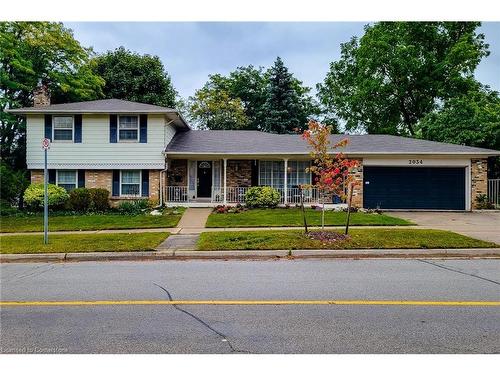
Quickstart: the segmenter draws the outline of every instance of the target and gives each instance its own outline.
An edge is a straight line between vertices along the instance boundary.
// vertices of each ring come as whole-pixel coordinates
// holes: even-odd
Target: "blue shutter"
[[[84,188],[85,186],[85,170],[83,169],[81,169],[77,171],[78,175],[78,188]]]
[[[140,143],[147,143],[147,115],[140,115]]]
[[[48,172],[48,183],[51,184],[56,184],[56,170],[54,169],[49,169]]]
[[[52,115],[48,114],[46,114],[45,117],[45,138],[52,140]]]
[[[112,192],[112,196],[119,196],[120,188],[120,171],[118,170],[113,170]]]
[[[142,171],[142,196],[144,197],[148,197],[149,195],[149,170],[145,169],[143,170]]]
[[[117,143],[117,115],[110,115],[110,143]]]
[[[80,114],[78,114],[74,116],[74,129],[75,133],[74,140],[75,143],[82,143],[82,115]]]

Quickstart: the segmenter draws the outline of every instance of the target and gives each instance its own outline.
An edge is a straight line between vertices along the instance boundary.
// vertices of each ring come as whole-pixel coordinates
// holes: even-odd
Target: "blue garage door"
[[[363,172],[364,185],[363,198],[365,208],[398,209],[426,209],[465,210],[465,168],[417,167],[410,168],[404,167],[383,167],[365,166]]]

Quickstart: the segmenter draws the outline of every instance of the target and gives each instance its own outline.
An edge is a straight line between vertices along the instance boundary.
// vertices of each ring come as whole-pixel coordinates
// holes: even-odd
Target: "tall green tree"
[[[111,98],[127,100],[174,108],[177,93],[172,84],[171,79],[158,56],[142,55],[126,50],[123,46],[116,49],[108,52],[95,58],[92,63],[93,71],[105,80],[105,84],[103,90],[105,98]]]
[[[89,61],[93,53],[91,49],[81,46],[79,42],[74,39],[72,31],[61,23],[43,22],[0,22],[0,127],[1,157],[3,161],[16,170],[25,169],[25,144],[26,128],[23,120],[6,112],[6,109],[32,105],[32,92],[40,83],[49,87],[54,102],[63,101],[88,100],[98,98],[101,94],[101,88],[104,82],[99,76],[92,72]]]
[[[305,129],[310,115],[313,108],[312,99],[308,94],[310,89],[303,86],[301,82],[294,78],[279,56],[268,72],[268,81],[266,95],[266,100],[263,106],[263,110],[265,117],[262,126],[263,131],[275,133],[293,133]]]
[[[359,40],[354,37],[348,42],[341,45],[341,56],[338,61],[332,62],[324,82],[317,86],[319,99],[327,112],[344,122],[347,130],[361,130],[370,133],[382,133],[414,136],[420,134],[419,121],[436,108],[439,103],[445,100],[462,95],[476,85],[473,75],[475,69],[483,57],[489,55],[488,46],[484,41],[484,35],[476,32],[481,23],[473,22],[382,22],[365,26],[365,33]]]

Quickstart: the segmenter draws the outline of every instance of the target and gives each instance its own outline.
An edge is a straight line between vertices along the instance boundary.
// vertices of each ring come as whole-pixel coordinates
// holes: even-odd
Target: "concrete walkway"
[[[190,208],[185,211],[178,224],[176,228],[204,228],[207,221],[208,217],[211,213],[213,209],[211,208]]]

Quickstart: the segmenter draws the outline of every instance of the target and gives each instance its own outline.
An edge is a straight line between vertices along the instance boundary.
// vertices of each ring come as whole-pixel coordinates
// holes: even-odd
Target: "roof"
[[[138,113],[161,114],[165,114],[168,118],[174,122],[174,125],[180,128],[189,129],[189,125],[187,123],[177,110],[170,108],[154,105],[117,99],[104,99],[102,100],[97,100],[80,102],[76,102],[60,104],[54,104],[46,106],[17,108],[13,109],[8,109],[7,112],[21,115],[32,114],[51,114],[74,113],[92,114],[95,113],[112,113],[117,114],[122,113],[133,114]]]
[[[177,133],[165,150],[167,154],[222,154],[239,155],[256,154],[260,155],[273,154],[292,154],[307,155],[310,151],[309,144],[298,135],[284,135],[268,133],[257,131],[231,130],[194,130],[186,132]],[[332,144],[346,138],[350,141],[342,151],[349,154],[461,154],[465,155],[474,154],[479,154],[487,156],[500,155],[500,151],[410,138],[388,135],[369,134],[365,135],[341,135],[331,135]]]
[[[9,109],[9,112],[21,114],[36,113],[110,113],[108,112],[117,113],[176,113],[177,111],[173,109],[155,105],[116,99],[106,99],[102,100],[98,100],[58,104],[54,104],[46,106],[32,107],[27,107],[15,109]]]

